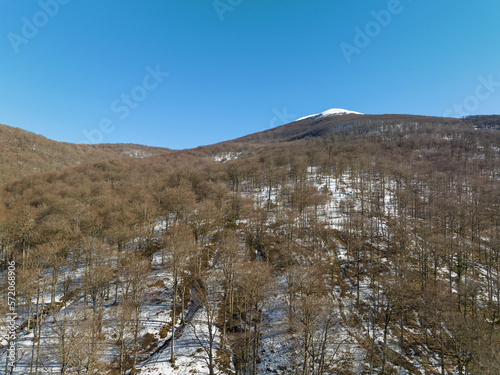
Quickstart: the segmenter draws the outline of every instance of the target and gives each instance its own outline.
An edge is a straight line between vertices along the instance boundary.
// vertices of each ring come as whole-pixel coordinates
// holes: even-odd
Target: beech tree
[[[177,322],[178,312],[177,313],[178,306],[179,286],[183,277],[185,277],[185,272],[188,266],[190,258],[194,256],[197,248],[193,235],[189,227],[182,224],[179,224],[174,227],[166,240],[166,243],[169,249],[169,255],[168,266],[172,274],[173,281],[172,294],[171,327],[171,350],[170,359],[173,366],[175,363],[175,330]]]
[[[252,262],[242,263],[237,273],[236,286],[237,296],[237,300],[235,312],[237,316],[237,323],[241,333],[233,345],[236,357],[236,364],[237,373],[245,373],[256,374],[262,324],[263,320],[263,310],[268,302],[269,294],[272,287],[271,271],[270,266],[262,262]]]

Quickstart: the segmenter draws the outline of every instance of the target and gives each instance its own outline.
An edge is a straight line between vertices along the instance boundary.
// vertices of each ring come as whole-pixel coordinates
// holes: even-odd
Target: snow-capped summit
[[[353,114],[357,114],[362,115],[362,113],[348,110],[339,108],[333,108],[320,113],[307,116],[300,118],[296,121],[302,120],[308,118],[319,116],[327,116],[338,115]]]

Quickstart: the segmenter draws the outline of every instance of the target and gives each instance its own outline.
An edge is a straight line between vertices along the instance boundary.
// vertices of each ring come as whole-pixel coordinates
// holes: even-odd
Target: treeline
[[[42,322],[71,300],[83,299],[83,313],[68,317],[82,322],[79,332],[59,323],[56,356],[63,373],[99,373],[114,369],[119,375],[132,368],[153,349],[139,333],[146,292],[140,278],[151,271],[156,255],[172,275],[169,333],[171,360],[175,364],[175,328],[186,323],[186,303],[195,301],[206,313],[208,337],[199,344],[206,353],[208,368],[233,366],[238,374],[258,374],[263,335],[273,324],[269,312],[275,304],[282,303],[288,328],[279,334],[290,341],[288,370],[303,374],[354,373],[357,365],[372,373],[393,373],[397,365],[413,372],[415,366],[404,357],[412,354],[431,367],[426,358],[433,354],[439,363],[438,373],[474,373],[497,374],[500,370],[500,281],[499,132],[475,129],[463,121],[442,126],[436,120],[372,118],[363,120],[357,116],[348,122],[315,132],[294,136],[289,128],[280,131],[298,140],[260,143],[255,140],[228,143],[141,160],[114,160],[84,165],[72,169],[26,177],[3,186],[0,209],[0,241],[3,266],[14,258],[19,268],[19,308],[27,318],[24,328],[34,333],[27,373],[43,373]],[[337,347],[338,326],[347,325],[353,329],[363,327],[357,341],[366,354],[361,364]],[[230,152],[241,153],[236,160],[214,162],[214,155]],[[64,274],[82,266],[84,276],[70,281]],[[349,311],[338,307],[347,295],[355,301]],[[112,335],[104,327],[106,314],[113,314]],[[396,353],[390,346],[393,335],[401,353]],[[84,337],[84,347],[68,344]],[[338,212],[340,219],[334,223],[329,210]],[[112,348],[114,355],[105,355],[102,347]],[[334,199],[332,186],[343,199]],[[61,303],[54,298],[61,290]],[[50,304],[42,302],[50,294]]]
[[[465,117],[466,120],[470,122],[478,129],[494,129],[499,130],[500,128],[500,116],[496,115],[475,115],[473,116],[469,116]]]

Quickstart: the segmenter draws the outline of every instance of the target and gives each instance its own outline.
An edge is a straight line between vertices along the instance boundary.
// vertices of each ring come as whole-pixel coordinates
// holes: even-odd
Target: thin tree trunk
[[[174,271],[174,289],[173,293],[172,310],[172,319],[171,326],[172,324],[171,349],[171,357],[170,359],[173,366],[175,363],[175,356],[174,352],[175,346],[175,328],[176,312],[177,292],[177,282],[178,284],[177,276],[177,272],[175,268]]]

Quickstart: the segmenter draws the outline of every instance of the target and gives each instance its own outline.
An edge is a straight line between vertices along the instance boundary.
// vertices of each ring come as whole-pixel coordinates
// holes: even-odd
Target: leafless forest
[[[88,151],[42,139],[26,132],[27,146],[15,146],[18,133],[0,133],[11,150],[1,149],[2,179],[0,198],[0,262],[2,290],[0,302],[3,329],[8,326],[8,265],[15,261],[15,335],[2,331],[0,373],[11,374],[253,374],[500,374],[500,116],[478,116],[462,119],[391,115],[348,115],[304,120],[232,141],[184,151],[152,150],[149,157],[135,158],[112,147]],[[15,347],[15,357],[8,356],[8,347]],[[88,159],[102,154],[102,160]]]

